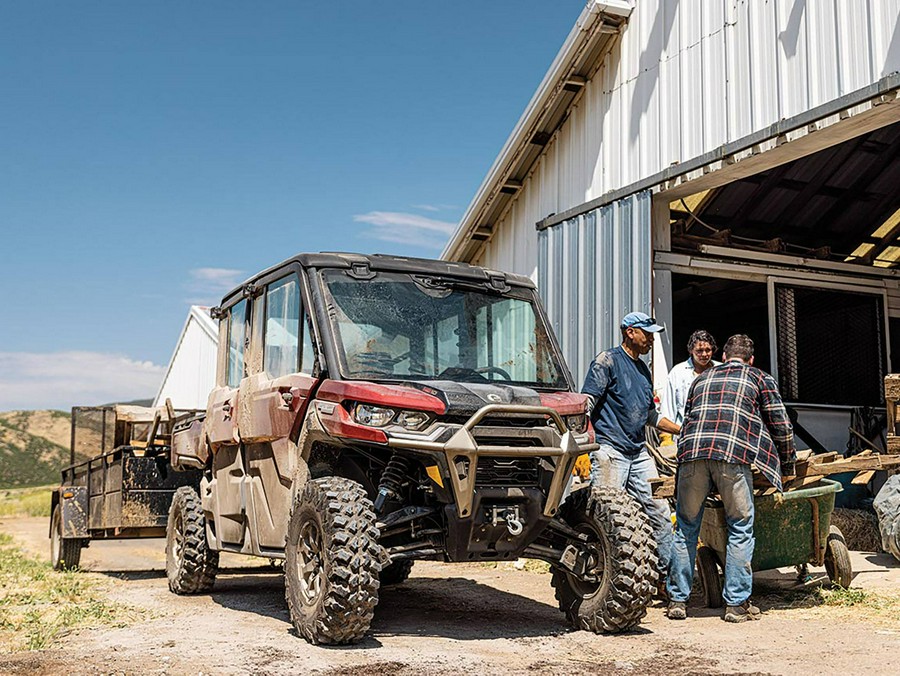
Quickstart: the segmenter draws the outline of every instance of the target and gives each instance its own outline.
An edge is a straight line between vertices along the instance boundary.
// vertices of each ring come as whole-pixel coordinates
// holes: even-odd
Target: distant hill
[[[69,463],[70,425],[70,413],[50,410],[14,411],[0,413],[0,488],[35,486],[59,482],[59,469]]]
[[[150,398],[151,399],[138,399],[130,401],[124,402],[117,402],[106,404],[100,405],[103,406],[128,405],[135,406],[152,407],[154,399]]]

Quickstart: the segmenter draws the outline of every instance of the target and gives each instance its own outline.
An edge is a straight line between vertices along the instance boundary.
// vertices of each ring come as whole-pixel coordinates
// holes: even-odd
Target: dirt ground
[[[161,540],[94,542],[83,554],[82,566],[97,576],[110,599],[144,609],[148,619],[130,627],[86,630],[60,638],[56,649],[0,655],[0,673],[141,674],[323,673],[328,674],[564,673],[649,674],[718,673],[896,673],[896,657],[900,652],[900,618],[859,617],[853,608],[791,606],[783,590],[796,586],[794,570],[773,571],[757,578],[754,597],[765,612],[761,621],[734,626],[722,622],[719,612],[692,605],[687,621],[667,621],[660,606],[652,608],[638,631],[625,635],[607,636],[569,630],[555,604],[548,574],[465,564],[417,563],[408,582],[383,590],[370,635],[359,645],[337,648],[311,647],[291,631],[281,575],[247,569],[248,563],[267,563],[236,556],[222,557],[223,570],[211,594],[182,598],[168,592],[164,570],[164,545]],[[887,555],[853,554],[854,588],[900,592],[900,566]],[[34,518],[0,519],[0,531],[11,533],[27,552],[48,556],[47,519]],[[814,577],[821,580],[824,571],[813,568]]]

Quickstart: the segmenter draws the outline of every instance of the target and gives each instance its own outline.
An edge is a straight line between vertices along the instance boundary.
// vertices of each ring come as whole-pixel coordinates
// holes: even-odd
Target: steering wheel
[[[512,379],[509,373],[505,370],[499,367],[493,366],[488,366],[475,369],[475,372],[481,374],[496,374],[501,376],[508,381],[511,381]]]

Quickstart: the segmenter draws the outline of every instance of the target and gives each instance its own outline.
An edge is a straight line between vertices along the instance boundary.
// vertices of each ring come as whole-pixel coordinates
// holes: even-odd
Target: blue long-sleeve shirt
[[[639,359],[633,359],[620,345],[597,355],[590,366],[581,392],[591,396],[593,404],[591,420],[595,430],[598,443],[610,445],[623,453],[638,454],[645,444],[645,424],[655,424],[658,418],[653,399],[652,377],[648,366]]]

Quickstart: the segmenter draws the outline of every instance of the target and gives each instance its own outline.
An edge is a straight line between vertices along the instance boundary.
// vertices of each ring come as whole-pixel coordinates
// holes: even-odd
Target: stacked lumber
[[[900,419],[897,418],[900,416],[900,374],[892,374],[885,377],[885,397],[887,412],[887,448],[889,453],[900,454]]]
[[[900,455],[874,453],[871,449],[849,458],[844,458],[835,452],[820,454],[813,454],[809,451],[801,451],[798,455],[795,476],[785,478],[783,484],[784,490],[799,489],[817,482],[822,478],[830,475],[856,471],[857,475],[850,483],[866,485],[876,471],[885,470],[900,469]],[[668,498],[674,496],[675,482],[674,476],[650,481],[654,498]],[[758,495],[765,495],[776,491],[760,473],[754,470],[754,492]]]

